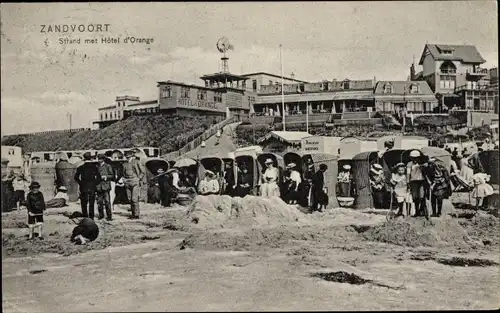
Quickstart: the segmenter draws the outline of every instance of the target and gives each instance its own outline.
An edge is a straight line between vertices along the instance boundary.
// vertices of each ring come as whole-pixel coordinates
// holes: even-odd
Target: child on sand
[[[397,202],[398,208],[397,216],[403,216],[403,209],[406,203],[406,214],[408,217],[410,209],[409,205],[406,201],[408,196],[408,187],[406,175],[406,166],[402,163],[398,163],[395,167],[390,182],[393,187],[393,191]]]
[[[29,187],[30,191],[27,196],[26,203],[28,214],[29,239],[33,239],[34,233],[35,228],[38,228],[37,237],[43,239],[42,235],[43,217],[43,213],[45,210],[45,203],[43,195],[40,191],[40,184],[37,182],[32,182]]]
[[[486,209],[488,206],[488,197],[494,193],[492,186],[488,184],[490,179],[490,175],[483,173],[478,173],[473,175],[474,188],[472,192],[472,197],[476,198],[476,208]]]

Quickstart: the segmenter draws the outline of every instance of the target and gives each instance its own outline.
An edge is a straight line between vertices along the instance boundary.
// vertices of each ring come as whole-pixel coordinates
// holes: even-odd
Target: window
[[[249,105],[253,105],[255,102],[255,97],[252,96],[248,96],[248,99]]]
[[[105,120],[109,119],[108,118],[108,114],[106,112],[105,114]]]
[[[441,75],[440,78],[440,88],[443,89],[454,89],[455,87],[455,76],[443,75]]]
[[[221,103],[222,101],[222,93],[216,92],[214,95],[214,102],[216,102]]]
[[[197,99],[200,100],[206,100],[207,98],[207,91],[205,90],[198,90],[197,95]]]
[[[100,120],[102,121],[104,117],[102,113],[100,115]]]
[[[304,84],[300,84],[299,87],[300,92],[304,92],[305,88]]]
[[[189,98],[190,88],[188,87],[181,87],[181,98]]]
[[[414,84],[413,83],[410,87],[410,92],[411,94],[415,94],[418,93],[418,85]]]
[[[271,80],[269,80],[269,85],[273,85],[273,81]]]
[[[122,102],[118,102],[118,107],[120,107],[121,103]]]
[[[169,86],[165,87],[161,92],[161,98],[170,98],[172,95],[171,91],[171,87]]]
[[[245,89],[246,89],[246,82],[244,79],[242,82],[242,88]]]
[[[121,117],[121,113],[119,110],[117,113],[119,120]]]
[[[441,73],[446,74],[452,74],[456,73],[456,66],[451,62],[449,61],[445,61],[440,67],[440,69]]]
[[[350,81],[347,80],[343,82],[343,89],[350,89]]]
[[[257,91],[257,80],[252,80],[252,87],[253,91]]]
[[[392,93],[392,86],[391,84],[388,84],[384,85],[384,93],[388,93],[388,94]]]
[[[321,89],[324,91],[327,91],[328,89],[328,83],[329,82],[325,81],[323,82],[322,83]]]
[[[452,50],[442,50],[442,52],[441,50],[442,54],[444,54],[451,55],[452,54]]]

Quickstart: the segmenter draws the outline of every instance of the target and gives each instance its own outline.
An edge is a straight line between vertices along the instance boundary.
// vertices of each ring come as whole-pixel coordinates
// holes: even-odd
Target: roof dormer
[[[392,84],[388,83],[386,83],[383,88],[383,93],[387,94],[391,94],[393,91]]]
[[[419,88],[418,84],[412,83],[414,84],[410,84],[409,89],[409,93],[412,94],[418,94],[419,92]]]

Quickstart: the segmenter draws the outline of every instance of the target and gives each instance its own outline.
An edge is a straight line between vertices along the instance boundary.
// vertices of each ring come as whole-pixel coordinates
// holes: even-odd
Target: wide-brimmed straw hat
[[[273,160],[269,158],[265,160],[265,164],[271,164],[275,162],[271,161]]]
[[[372,167],[373,169],[377,170],[381,170],[384,168],[379,164],[373,164]]]
[[[296,164],[292,162],[293,163],[289,163],[287,166],[287,168],[290,168],[288,169],[296,167]]]
[[[206,174],[210,176],[214,176],[216,174],[214,172],[210,170],[206,170],[205,173]]]
[[[65,186],[61,186],[57,189],[60,191],[67,191],[68,190]]]
[[[343,166],[343,169],[347,170],[351,169],[351,166],[348,164],[347,164]]]
[[[410,157],[420,157],[421,153],[420,155],[420,151],[416,150],[414,150],[410,152]]]

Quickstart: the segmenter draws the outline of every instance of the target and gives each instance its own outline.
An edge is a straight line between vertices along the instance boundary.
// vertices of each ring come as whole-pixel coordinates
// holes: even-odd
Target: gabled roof
[[[300,143],[302,139],[308,137],[312,136],[312,135],[306,132],[283,131],[282,131],[272,131],[257,141],[259,144],[271,138],[275,138],[281,141],[287,142],[290,143]]]
[[[435,60],[457,60],[466,63],[485,63],[486,61],[480,54],[477,49],[474,45],[455,45],[433,44],[426,44],[422,53],[419,63],[419,65],[423,65],[423,62],[427,49],[434,59]],[[441,52],[445,50],[451,50],[453,54],[444,54]]]
[[[433,95],[433,93],[426,81],[379,81],[376,85],[375,90],[375,94],[384,94],[384,86],[389,83],[392,87],[392,94],[398,95],[409,94],[410,86],[413,85],[418,85],[418,91],[417,95]],[[406,92],[404,91],[406,87]]]

